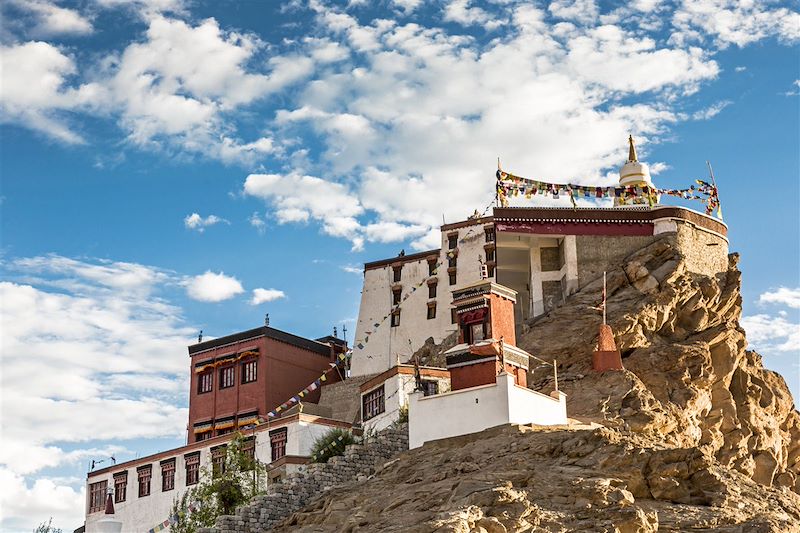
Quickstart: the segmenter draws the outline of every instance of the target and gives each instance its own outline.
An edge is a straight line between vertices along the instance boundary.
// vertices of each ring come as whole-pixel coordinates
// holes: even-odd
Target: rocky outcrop
[[[738,326],[741,310],[739,256],[730,255],[728,270],[713,277],[687,271],[679,246],[667,236],[627,258],[617,269],[608,272],[608,321],[613,327],[626,371],[597,374],[591,371],[591,353],[595,348],[601,317],[593,309],[601,298],[602,279],[590,284],[561,306],[526,329],[517,343],[532,353],[547,360],[558,359],[562,390],[568,394],[568,408],[571,417],[658,438],[667,446],[698,447],[709,453],[719,465],[736,469],[762,485],[788,487],[800,493],[800,418],[783,377],[763,367],[759,354],[746,349],[745,332]],[[532,388],[550,388],[553,382],[548,372],[531,373]]]
[[[781,532],[800,531],[800,497],[787,489],[762,486],[736,470],[718,465],[714,458],[699,448],[664,447],[653,439],[596,425],[577,425],[556,428],[505,426],[466,436],[435,442],[405,453],[385,464],[366,484],[348,484],[335,489],[276,526],[275,531],[397,531],[485,533],[567,531],[646,533],[658,531]]]

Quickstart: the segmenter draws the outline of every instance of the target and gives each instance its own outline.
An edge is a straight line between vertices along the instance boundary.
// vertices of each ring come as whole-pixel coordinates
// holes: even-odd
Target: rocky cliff
[[[569,416],[577,421],[566,428],[503,427],[464,437],[437,442],[403,454],[381,468],[369,481],[332,490],[282,523],[279,530],[332,531],[603,531],[636,532],[669,531],[769,532],[800,531],[800,417],[782,377],[764,368],[759,355],[748,350],[744,332],[738,325],[741,310],[740,281],[736,255],[731,256],[727,271],[719,273],[690,273],[677,240],[668,236],[631,255],[608,272],[608,317],[623,355],[625,371],[598,373],[591,371],[591,355],[597,341],[602,280],[591,282],[556,309],[518,332],[518,345],[544,360],[558,360],[560,389],[567,393]],[[529,376],[531,388],[548,392],[553,388],[552,369],[533,367]],[[425,346],[424,360],[436,361],[436,348]]]

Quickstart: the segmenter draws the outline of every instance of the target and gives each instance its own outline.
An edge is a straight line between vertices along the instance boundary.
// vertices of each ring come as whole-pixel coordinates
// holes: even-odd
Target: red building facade
[[[265,326],[189,346],[191,376],[188,431],[188,442],[192,443],[233,432],[238,428],[252,424],[311,383],[329,368],[340,348],[337,344],[320,342],[290,334],[270,327]],[[308,402],[318,402],[319,390],[305,397]]]

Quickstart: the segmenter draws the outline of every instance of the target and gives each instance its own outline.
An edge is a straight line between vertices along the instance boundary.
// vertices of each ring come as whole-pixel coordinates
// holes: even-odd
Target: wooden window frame
[[[162,492],[174,490],[175,486],[175,479],[176,461],[174,457],[170,459],[167,459],[160,462],[161,472],[161,480]]]
[[[429,260],[428,263],[428,275],[433,277],[436,273],[437,268],[437,264],[435,260]]]
[[[390,320],[390,327],[399,327],[400,325],[400,309],[396,309],[391,313]]]
[[[186,486],[195,485],[199,483],[200,473],[200,451],[184,455],[185,462]]]
[[[402,277],[402,265],[398,266],[394,266],[392,267],[393,275],[393,282],[397,283],[401,281]]]
[[[226,468],[227,445],[220,445],[210,449],[212,460],[212,475],[216,477],[224,473]]]
[[[436,305],[434,302],[433,304],[429,304],[427,307],[427,318],[428,320],[435,319],[436,317]]]
[[[107,479],[89,484],[89,513],[99,512],[104,510],[105,506],[107,486]]]
[[[434,380],[427,380],[423,379],[421,382],[422,387],[424,396],[430,396],[438,394],[439,385],[438,381]]]
[[[486,228],[484,229],[485,235],[485,239],[487,243],[490,242],[496,242],[496,229],[494,228]]]
[[[378,387],[362,395],[362,422],[373,418],[385,412],[385,390],[383,384]]]
[[[212,392],[213,388],[213,370],[205,371],[199,374],[198,377],[197,394],[203,394],[207,393]]]
[[[243,384],[252,383],[257,381],[258,372],[257,367],[257,360],[253,359],[241,363],[241,367],[240,371],[241,375],[241,383]]]
[[[428,297],[431,298],[436,298],[437,296],[437,288],[438,284],[434,283],[430,283],[428,286],[429,292]]]
[[[152,465],[148,465],[137,467],[138,493],[138,497],[140,498],[149,496],[151,493]]]
[[[402,299],[402,288],[393,288],[392,291],[392,305],[395,306],[400,304]]]
[[[114,503],[120,503],[125,502],[127,494],[127,480],[128,474],[127,469],[126,471],[114,474],[113,476],[114,484]]]
[[[457,248],[458,240],[458,234],[457,233],[453,234],[447,235],[447,239],[448,249],[451,250]]]
[[[456,285],[457,283],[457,276],[456,272],[449,272],[449,285]]]
[[[220,390],[233,387],[235,384],[235,365],[231,365],[220,368],[219,373],[219,386]]]
[[[271,455],[271,461],[275,461],[285,456],[286,454],[286,449],[288,438],[288,431],[286,427],[273,430],[269,432]]]

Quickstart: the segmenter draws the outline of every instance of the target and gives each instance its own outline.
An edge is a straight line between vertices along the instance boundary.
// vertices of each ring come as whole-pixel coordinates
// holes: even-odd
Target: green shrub
[[[311,448],[312,462],[324,463],[334,456],[343,454],[346,446],[355,443],[355,439],[350,431],[340,428],[333,428],[317,439],[316,439]]]

